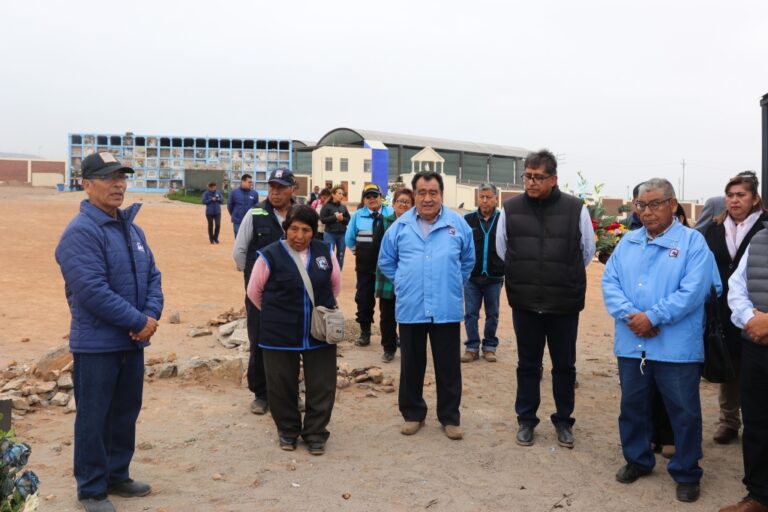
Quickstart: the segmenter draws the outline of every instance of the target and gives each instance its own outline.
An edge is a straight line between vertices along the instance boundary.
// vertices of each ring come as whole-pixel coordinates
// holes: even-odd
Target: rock
[[[237,348],[238,346],[237,344],[229,342],[228,337],[223,337],[219,336],[218,338],[220,343],[224,348],[231,349]],[[214,348],[216,346],[211,344],[210,348]]]
[[[168,319],[169,319],[169,323],[174,324],[180,324],[181,321],[180,316],[180,312],[176,311],[172,311],[169,316]]]
[[[248,337],[247,328],[238,328],[233,331],[232,335],[228,338],[228,342],[239,346],[245,343],[248,343],[249,339]]]
[[[178,368],[176,364],[172,363],[168,363],[161,365],[157,374],[157,378],[163,379],[175,377],[178,373]]]
[[[342,493],[342,498],[346,500],[349,500],[351,496],[351,494],[349,493],[344,493],[343,495]]]
[[[211,375],[211,369],[206,361],[198,360],[192,360],[181,366],[178,371],[179,376],[184,379],[200,379],[208,377]]]
[[[150,442],[144,441],[137,445],[137,448],[141,450],[150,450],[154,448],[154,447]]]
[[[50,447],[51,450],[56,453],[61,453],[62,449],[63,449],[61,444],[55,444]]]
[[[151,366],[159,364],[165,362],[165,359],[162,357],[156,356],[154,357],[148,358],[145,362],[145,366]]]
[[[239,384],[242,380],[244,369],[243,360],[239,358],[234,357],[208,363],[211,368],[212,373],[215,377],[227,380]]]
[[[54,397],[50,401],[51,405],[62,406],[62,407],[67,406],[70,400],[70,394],[63,392],[57,392]]]
[[[53,392],[56,388],[56,382],[50,381],[48,382],[42,382],[35,384],[33,392],[37,394],[45,394]]]
[[[218,326],[218,334],[221,336],[228,336],[232,335],[234,331],[238,328],[239,322],[237,320]]]
[[[73,388],[73,384],[72,377],[71,373],[62,373],[58,380],[57,379],[57,384],[58,388],[64,390],[68,390]]]
[[[30,405],[27,398],[21,397],[12,398],[12,408],[17,411],[26,411],[30,409]]]
[[[154,376],[156,372],[156,368],[153,366],[145,366],[145,377],[150,378]]]
[[[212,479],[216,481],[219,481],[223,479],[223,477],[220,473],[216,473],[212,475]]]
[[[34,393],[34,387],[32,386],[24,386],[23,388],[22,386],[21,392],[22,396],[28,396]]]
[[[357,383],[361,383],[366,381],[370,379],[369,375],[366,373],[362,373],[364,374],[357,375],[354,379],[355,382]]]
[[[337,370],[337,375],[339,375],[345,377],[349,375],[351,371],[351,367],[350,367],[349,363],[343,362],[338,365]]]
[[[394,386],[388,385],[390,386],[378,386],[374,388],[374,390],[386,393],[393,393],[395,390]]]
[[[367,392],[365,396],[368,397],[376,398],[378,395],[373,391],[371,390]]]
[[[67,344],[64,344],[49,350],[37,363],[36,375],[40,376],[47,381],[58,379],[59,375],[55,373],[64,369],[67,365],[73,361],[71,353]]]
[[[30,338],[24,337],[25,338],[21,338],[20,341],[22,343],[26,343],[30,341]]]
[[[21,390],[25,385],[27,380],[23,377],[19,377],[8,382],[1,388],[0,387],[0,392],[15,391]]]
[[[27,398],[28,403],[31,405],[36,405],[41,403],[41,401],[40,397],[36,394],[30,394]]]
[[[337,377],[337,383],[336,385],[337,389],[344,389],[350,386],[350,382],[346,377],[338,376]]]
[[[170,353],[166,356],[166,362],[170,362],[168,363],[174,362],[177,360],[177,356],[176,353],[172,353],[174,352]]]
[[[393,386],[394,384],[394,379],[390,377],[386,378],[384,378],[381,383],[384,386]]]
[[[384,377],[384,373],[380,368],[375,367],[368,369],[367,374],[375,384],[382,384]]]
[[[62,373],[69,372],[71,373],[73,369],[74,363],[75,362],[71,361],[61,370]]]
[[[67,413],[72,413],[76,412],[76,401],[74,396],[72,396],[67,405],[66,410]]]
[[[212,334],[212,331],[208,328],[203,328],[193,327],[188,331],[187,336],[190,337],[194,338],[199,337],[210,335]]]

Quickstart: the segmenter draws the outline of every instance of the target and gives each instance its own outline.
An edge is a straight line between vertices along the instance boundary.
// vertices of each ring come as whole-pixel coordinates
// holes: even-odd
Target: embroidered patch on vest
[[[321,256],[315,259],[318,266],[321,270],[328,270],[329,268],[329,263],[325,256]]]
[[[669,251],[669,257],[673,258],[677,258],[679,255],[679,250],[678,248],[674,248]]]

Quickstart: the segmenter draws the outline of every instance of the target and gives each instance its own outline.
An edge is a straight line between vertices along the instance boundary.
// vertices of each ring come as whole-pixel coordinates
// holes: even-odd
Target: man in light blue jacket
[[[402,435],[413,435],[421,428],[427,413],[427,405],[423,398],[423,386],[427,360],[426,343],[429,335],[437,386],[437,415],[447,437],[456,440],[463,438],[459,411],[462,387],[460,363],[460,322],[464,319],[463,289],[475,264],[474,244],[471,229],[461,216],[442,205],[443,185],[442,176],[434,172],[417,173],[412,181],[415,198],[415,208],[403,214],[385,233],[379,254],[378,265],[384,275],[394,283],[396,300],[396,319],[400,327],[401,349],[401,371],[399,395],[399,407],[405,421],[401,428]]]
[[[603,294],[607,310],[615,319],[615,353],[618,359],[622,395],[620,408],[619,427],[623,453],[627,463],[615,476],[619,482],[628,484],[651,472],[656,460],[651,449],[652,421],[650,416],[652,391],[654,382],[662,395],[673,428],[676,452],[666,468],[677,483],[677,499],[688,503],[699,498],[699,482],[703,473],[698,463],[702,455],[702,422],[699,389],[701,366],[703,359],[704,304],[712,286],[720,293],[721,285],[714,258],[701,234],[678,223],[674,216],[677,206],[673,187],[666,179],[654,178],[642,184],[635,206],[644,227],[626,234],[608,261],[602,280]]]

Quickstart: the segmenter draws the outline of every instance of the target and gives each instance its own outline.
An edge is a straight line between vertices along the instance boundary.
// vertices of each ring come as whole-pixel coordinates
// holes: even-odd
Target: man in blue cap
[[[79,212],[64,231],[55,252],[65,283],[65,292],[72,316],[69,342],[74,361],[73,380],[77,411],[75,422],[74,470],[80,504],[88,512],[111,512],[115,510],[107,496],[113,494],[125,497],[145,496],[151,492],[150,485],[130,479],[129,467],[135,448],[135,426],[142,404],[145,348],[156,331],[163,306],[161,277],[143,231],[134,222],[140,203],[121,210],[126,190],[126,176],[134,171],[120,163],[110,152],[89,154],[82,162],[83,187],[89,198],[81,203]]]

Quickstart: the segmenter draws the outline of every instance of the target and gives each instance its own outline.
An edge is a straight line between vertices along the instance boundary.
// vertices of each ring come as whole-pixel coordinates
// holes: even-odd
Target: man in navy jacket
[[[221,207],[222,197],[221,193],[217,191],[217,186],[215,182],[208,183],[208,188],[203,194],[202,201],[206,206],[206,214],[208,229],[209,242],[212,244],[219,244],[219,237],[221,218]]]
[[[252,177],[248,174],[244,174],[241,178],[240,187],[233,189],[230,193],[227,206],[233,225],[235,238],[236,237],[242,220],[249,210],[259,202],[259,196],[257,192],[252,189]]]
[[[129,468],[135,445],[135,427],[142,403],[144,364],[143,350],[156,330],[163,306],[160,274],[143,232],[133,221],[140,207],[137,203],[121,211],[126,187],[126,174],[134,171],[124,166],[109,152],[91,154],[82,161],[83,183],[88,199],[81,202],[80,211],[64,231],[55,252],[65,283],[65,291],[71,314],[70,349],[74,357],[73,378],[77,412],[75,422],[74,472],[77,483],[79,501],[85,510],[91,512],[109,512],[115,510],[106,495],[113,494],[128,497],[144,496],[151,491],[150,485],[130,479]]]

